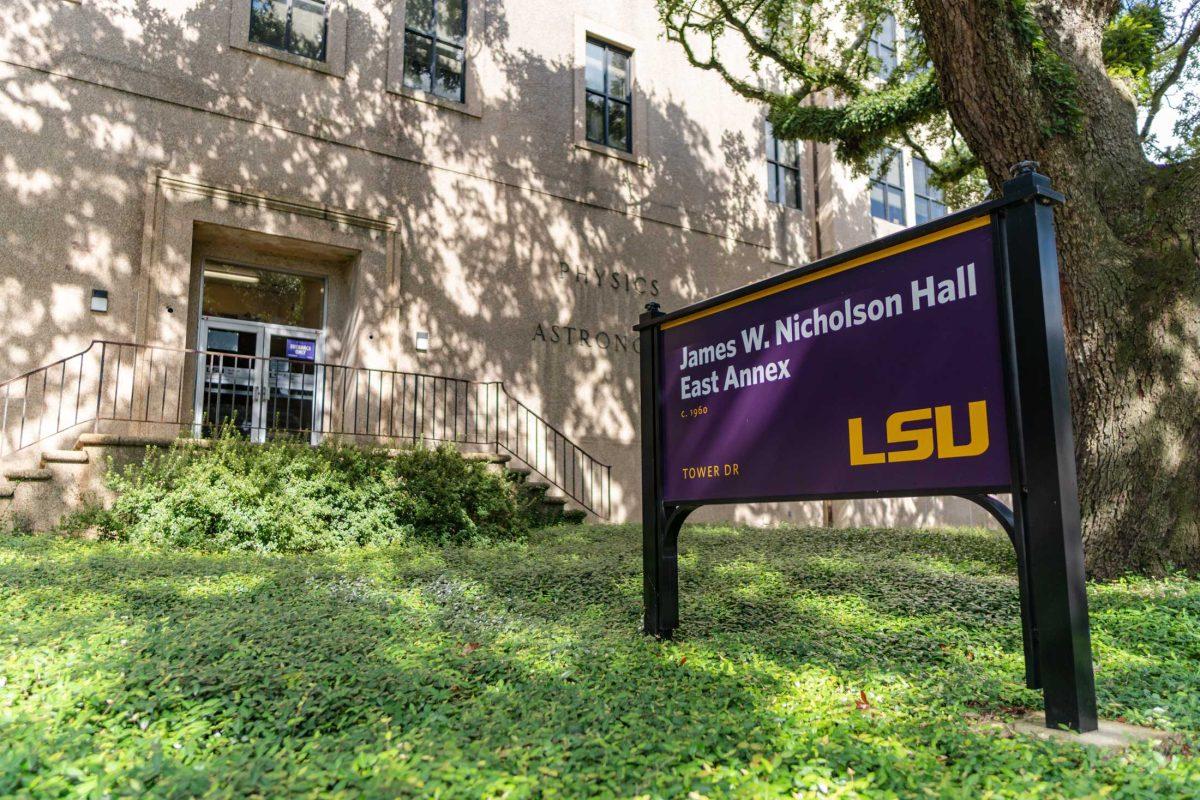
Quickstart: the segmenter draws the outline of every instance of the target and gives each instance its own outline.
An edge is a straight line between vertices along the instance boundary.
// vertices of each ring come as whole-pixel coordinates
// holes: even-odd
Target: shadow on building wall
[[[144,0],[115,8],[17,0],[0,12],[0,236],[0,313],[7,322],[0,354],[0,376],[8,377],[84,349],[94,339],[191,345],[198,317],[190,236],[165,236],[150,175],[187,175],[209,186],[394,222],[391,267],[353,270],[353,306],[330,327],[339,361],[497,381],[599,459],[613,463],[613,500],[618,519],[635,513],[639,479],[637,357],[631,326],[650,299],[669,309],[755,280],[784,268],[771,260],[772,232],[764,196],[759,113],[687,68],[674,50],[655,51],[654,62],[682,77],[677,97],[650,74],[641,79],[634,107],[648,143],[637,164],[577,148],[572,9],[552,13],[547,32],[566,37],[559,48],[512,33],[509,20],[521,10],[502,0],[482,2],[485,22],[469,53],[482,64],[482,116],[475,117],[386,91],[390,3],[348,6],[348,60],[344,80],[229,47],[229,6],[224,3],[160,4]],[[298,213],[217,193],[205,200],[210,215],[225,214],[230,226],[289,238]],[[87,310],[92,288],[110,291],[108,314]],[[305,212],[333,236],[346,236],[346,223]],[[776,515],[774,508],[744,508],[736,518],[756,522]],[[411,341],[416,330],[431,332],[431,352],[417,353]],[[820,507],[807,503],[791,519],[816,522]],[[731,112],[751,114],[741,128],[728,123]]]

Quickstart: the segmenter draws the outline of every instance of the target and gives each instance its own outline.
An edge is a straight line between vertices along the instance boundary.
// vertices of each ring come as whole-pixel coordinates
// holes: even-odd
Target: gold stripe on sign
[[[660,327],[664,330],[680,326],[769,296],[886,258],[990,224],[990,216],[983,216],[959,224],[897,245],[844,262],[720,304],[710,308],[665,323]]]

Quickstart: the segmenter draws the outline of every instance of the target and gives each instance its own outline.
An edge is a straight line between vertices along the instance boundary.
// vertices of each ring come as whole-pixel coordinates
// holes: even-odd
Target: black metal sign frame
[[[764,289],[985,215],[990,215],[998,269],[1002,351],[1012,476],[1011,486],[931,490],[918,496],[961,496],[979,505],[998,519],[1016,550],[1027,687],[1044,691],[1046,725],[1085,732],[1097,729],[1097,719],[1066,356],[1053,211],[1065,198],[1050,187],[1049,179],[1028,166],[1004,185],[1002,197],[665,315],[653,302],[640,317],[641,380],[644,633],[669,639],[679,624],[678,577],[678,540],[681,527],[690,513],[702,505],[748,502],[882,498],[915,496],[910,492],[884,492],[665,503],[662,486],[660,369],[662,362],[662,325]],[[1014,506],[1010,509],[991,494],[1010,490]]]

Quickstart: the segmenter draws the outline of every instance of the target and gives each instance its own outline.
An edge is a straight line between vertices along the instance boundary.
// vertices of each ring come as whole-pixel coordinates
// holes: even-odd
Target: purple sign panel
[[[311,361],[315,361],[315,342],[310,340],[286,338],[286,357],[292,359]]]
[[[989,487],[1002,488],[1011,484],[996,278],[990,220],[986,216],[813,273],[663,324],[662,430],[664,501],[729,501],[759,498],[818,497],[878,492],[918,494]]]

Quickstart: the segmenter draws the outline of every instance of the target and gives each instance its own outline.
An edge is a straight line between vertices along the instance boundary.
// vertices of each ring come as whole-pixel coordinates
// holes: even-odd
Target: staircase
[[[610,518],[611,510],[611,469],[509,394],[503,383],[320,363],[95,340],[85,351],[0,384],[0,513],[18,527],[49,529],[65,514],[106,498],[102,475],[110,457],[117,466],[141,459],[147,446],[165,446],[181,435],[205,435],[214,425],[236,421],[246,435],[262,437],[267,431],[361,445],[392,447],[447,443],[503,472],[517,487],[523,502],[543,524]],[[242,422],[265,417],[258,407],[274,412],[272,424]]]

